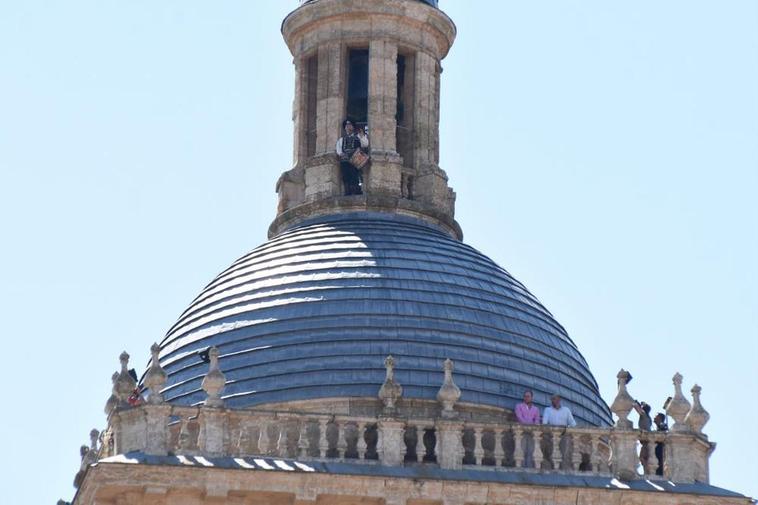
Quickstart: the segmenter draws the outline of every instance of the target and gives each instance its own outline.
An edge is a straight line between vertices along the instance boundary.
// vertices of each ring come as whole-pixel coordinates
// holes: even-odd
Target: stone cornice
[[[362,211],[394,213],[418,218],[442,230],[457,240],[463,240],[463,233],[459,224],[451,217],[434,206],[423,202],[388,195],[374,194],[363,194],[365,195],[336,196],[302,204],[288,210],[278,215],[269,227],[268,236],[271,238],[304,221],[315,217],[343,213]]]

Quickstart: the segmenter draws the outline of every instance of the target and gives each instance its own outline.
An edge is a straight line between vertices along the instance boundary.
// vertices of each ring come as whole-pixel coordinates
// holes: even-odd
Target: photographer
[[[635,400],[633,407],[639,415],[638,428],[643,431],[651,431],[652,425],[652,421],[650,415],[651,408],[649,404]],[[651,456],[650,447],[649,448],[650,443],[644,440],[641,444],[639,458],[643,468],[647,468],[648,461]]]

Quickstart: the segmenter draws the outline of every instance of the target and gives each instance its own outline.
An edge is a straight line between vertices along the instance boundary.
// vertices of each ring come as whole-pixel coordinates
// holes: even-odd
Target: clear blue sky
[[[458,194],[457,215],[469,243],[489,255],[527,285],[567,328],[593,369],[606,401],[613,400],[616,372],[622,367],[632,370],[631,394],[658,407],[671,392],[671,376],[680,370],[688,390],[695,381],[703,386],[703,403],[713,417],[705,431],[719,444],[711,462],[713,484],[757,496],[758,344],[758,4],[755,0],[579,1],[442,0],[441,5],[457,23],[460,37],[444,64],[441,162]],[[203,286],[234,259],[263,242],[275,209],[274,184],[280,172],[290,167],[293,68],[279,33],[280,20],[297,3],[293,0],[19,1],[0,1],[0,256],[4,405],[0,423],[5,449],[1,464],[3,504],[42,504],[73,496],[71,482],[79,464],[78,448],[91,428],[105,425],[103,410],[120,351],[127,349],[142,369],[149,350]]]

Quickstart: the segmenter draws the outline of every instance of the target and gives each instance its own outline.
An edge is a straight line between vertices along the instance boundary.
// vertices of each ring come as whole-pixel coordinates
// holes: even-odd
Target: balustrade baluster
[[[366,422],[358,422],[358,436],[356,448],[358,454],[358,458],[362,460],[365,459],[367,448],[367,444],[365,438],[366,426]]]
[[[552,461],[554,470],[560,470],[562,461],[562,456],[560,444],[561,440],[561,433],[555,429],[552,434],[552,440],[553,444],[552,453]]]
[[[598,445],[599,443],[595,436],[591,436],[590,441],[590,464],[592,473],[595,474],[599,473],[599,447]]]
[[[601,450],[603,443],[599,436],[597,437],[593,437],[593,465],[594,473],[605,473],[607,470],[607,462],[604,457]]]
[[[417,462],[422,463],[426,452],[423,438],[425,431],[424,427],[421,425],[416,425],[416,434],[417,440],[415,449],[416,453]]]
[[[334,421],[337,423],[338,431],[338,438],[337,443],[338,457],[344,460],[347,447],[346,432],[347,426],[345,422],[340,422]]]
[[[434,435],[434,461],[438,463],[439,463],[440,459],[440,434],[435,432]]]
[[[269,422],[263,419],[260,423],[259,435],[258,444],[258,448],[262,456],[263,455],[268,455],[270,448],[270,441],[268,432]]]
[[[568,442],[568,446],[571,450],[571,459],[572,469],[579,473],[582,461],[581,442],[581,437],[577,434],[572,434],[571,437],[570,442]]]
[[[279,437],[277,443],[277,456],[282,457],[287,457],[288,447],[288,427],[287,422],[283,421],[279,423],[280,428]]]
[[[326,458],[329,447],[327,436],[327,427],[329,420],[327,419],[319,419],[319,450],[321,458]]]
[[[302,419],[300,426],[299,438],[298,443],[298,447],[300,454],[300,458],[306,458],[308,455],[309,445],[307,429],[308,427],[308,419]]]
[[[481,466],[483,461],[484,451],[482,444],[482,429],[483,428],[479,427],[474,428],[475,442],[474,452],[475,462],[476,466]]]
[[[641,451],[645,451],[647,458],[644,462],[643,469],[646,476],[654,476],[657,468],[657,459],[655,453],[655,436],[651,433],[644,433],[641,438],[646,445],[641,448]]]
[[[515,469],[524,466],[525,459],[530,460],[532,459],[532,454],[527,455],[525,449],[522,445],[525,441],[525,436],[523,428],[519,425],[515,425],[513,428],[513,436],[514,442],[513,457]]]
[[[494,428],[494,440],[495,444],[493,456],[494,456],[495,464],[496,467],[505,466],[505,453],[503,447],[503,438],[504,432],[503,428]]]
[[[533,454],[534,466],[537,470],[541,469],[543,461],[546,459],[543,450],[543,431],[540,429],[536,429],[532,431],[533,441]]]

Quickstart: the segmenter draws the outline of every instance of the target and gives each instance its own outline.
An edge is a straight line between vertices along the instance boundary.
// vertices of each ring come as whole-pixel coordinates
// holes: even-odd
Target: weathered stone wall
[[[73,505],[319,505],[636,505],[749,505],[750,499],[661,492],[644,492],[620,489],[594,489],[583,487],[552,487],[467,481],[419,480],[334,474],[208,468],[102,463],[90,469]]]

